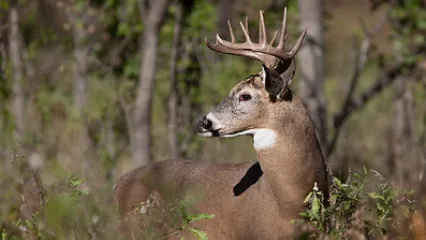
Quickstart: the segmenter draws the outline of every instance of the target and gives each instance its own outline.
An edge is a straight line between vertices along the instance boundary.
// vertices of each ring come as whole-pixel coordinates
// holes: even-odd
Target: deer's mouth
[[[242,135],[247,135],[243,133],[245,132],[243,131],[225,131],[225,130],[221,128],[217,129],[210,129],[208,130],[201,127],[197,127],[198,136],[199,135],[203,137],[215,137],[228,138],[237,136]]]
[[[199,136],[206,137],[220,137],[221,135],[220,130],[222,129],[206,129],[204,126],[204,124],[200,123],[202,121],[198,122],[196,128],[196,132],[197,132]]]
[[[198,131],[198,135],[204,137],[220,137],[221,135],[219,131],[220,130],[211,130],[207,131],[206,130],[202,131]]]

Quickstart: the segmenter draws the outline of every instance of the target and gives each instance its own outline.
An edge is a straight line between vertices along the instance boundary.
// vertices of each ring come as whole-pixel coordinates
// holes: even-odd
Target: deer
[[[318,141],[316,137],[314,124],[302,102],[289,88],[295,73],[295,57],[307,32],[306,27],[290,51],[285,51],[287,11],[285,7],[277,46],[278,31],[275,32],[272,39],[268,41],[263,14],[260,9],[259,34],[259,43],[253,42],[249,34],[247,17],[240,25],[246,41],[237,44],[230,20],[228,24],[231,41],[223,40],[217,33],[215,44],[205,39],[208,48],[219,53],[247,57],[261,62],[261,71],[248,77],[235,85],[223,100],[195,124],[195,131],[202,137],[227,138],[241,136],[251,136],[256,154],[256,161],[235,164],[217,163],[207,163],[185,160],[166,160],[152,163],[128,172],[119,179],[115,187],[114,200],[121,218],[120,230],[127,234],[133,234],[139,228],[130,219],[129,212],[138,204],[147,200],[155,191],[157,197],[183,196],[189,192],[202,192],[202,198],[192,207],[199,212],[206,214],[214,214],[214,218],[193,222],[192,226],[206,233],[210,239],[290,239],[298,233],[293,220],[301,219],[299,213],[308,206],[305,199],[315,186],[324,194],[324,202],[327,202],[329,191],[329,178],[325,161]],[[192,238],[190,233],[182,232],[176,236],[169,236],[169,239]]]

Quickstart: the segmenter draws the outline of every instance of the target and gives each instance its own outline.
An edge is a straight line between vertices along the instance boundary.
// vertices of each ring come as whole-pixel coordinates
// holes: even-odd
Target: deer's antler
[[[216,39],[216,43],[213,44],[206,40],[206,44],[211,50],[222,53],[249,57],[260,61],[268,67],[273,68],[278,68],[277,60],[279,60],[287,65],[292,62],[295,55],[299,49],[307,31],[307,28],[302,32],[292,50],[288,52],[285,52],[284,45],[287,38],[286,27],[287,9],[284,7],[284,12],[282,26],[278,45],[275,48],[273,45],[279,32],[277,30],[269,43],[267,37],[263,14],[263,10],[260,10],[259,35],[259,43],[254,43],[251,39],[248,30],[248,18],[246,18],[244,25],[240,20],[240,24],[245,38],[245,43],[236,43],[232,25],[228,19],[228,25],[231,37],[231,42],[224,40],[217,34]]]

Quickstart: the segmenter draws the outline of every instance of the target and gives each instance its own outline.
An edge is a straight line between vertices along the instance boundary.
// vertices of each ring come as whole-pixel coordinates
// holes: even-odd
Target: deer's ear
[[[287,83],[280,75],[275,69],[266,67],[265,65],[262,65],[261,78],[263,83],[266,90],[269,94],[278,98],[280,98],[281,95],[287,87]]]
[[[286,83],[287,86],[290,85],[295,74],[296,67],[295,62],[295,60],[292,60],[283,72],[280,74],[282,78]]]

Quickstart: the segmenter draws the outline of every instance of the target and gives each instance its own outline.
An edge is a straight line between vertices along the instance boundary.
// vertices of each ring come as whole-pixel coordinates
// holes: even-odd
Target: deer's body
[[[214,219],[202,220],[195,222],[195,226],[206,232],[210,239],[286,239],[293,234],[294,225],[289,222],[298,217],[304,206],[303,201],[316,181],[324,194],[328,195],[328,187],[325,167],[312,123],[306,120],[307,112],[302,110],[299,121],[289,124],[277,137],[275,144],[269,148],[256,150],[256,154],[264,173],[257,183],[252,186],[239,196],[234,195],[233,188],[243,177],[253,163],[231,164],[220,164],[206,163],[182,160],[168,160],[155,163],[133,170],[121,178],[116,187],[115,197],[120,213],[123,217],[130,211],[132,207],[146,200],[153,190],[159,190],[161,194],[179,196],[184,196],[185,192],[199,188],[202,198],[196,207],[196,212],[215,215]],[[173,184],[173,189],[162,189],[157,186],[169,186]],[[294,128],[303,130],[299,133],[294,132]],[[292,100],[301,103],[295,96]],[[282,127],[279,120],[276,125]],[[125,222],[123,228],[128,227]],[[268,159],[277,159],[269,162]],[[297,108],[293,111],[305,108]],[[129,229],[123,231],[135,231]]]
[[[264,63],[261,73],[249,77],[236,85],[224,100],[202,119],[197,123],[197,131],[203,137],[232,137],[244,135],[252,136],[257,159],[261,168],[258,181],[236,194],[235,187],[248,176],[253,163],[233,164],[213,164],[185,161],[166,161],[155,163],[135,170],[122,177],[118,183],[115,192],[115,200],[123,220],[133,207],[144,201],[154,192],[158,192],[161,198],[181,199],[191,192],[199,193],[201,198],[194,206],[195,212],[216,215],[213,219],[196,221],[191,225],[205,232],[210,239],[291,239],[295,232],[295,225],[290,222],[299,218],[299,214],[305,206],[304,200],[316,182],[327,200],[328,194],[328,176],[322,153],[315,135],[314,125],[301,101],[292,93],[288,87],[294,74],[294,57],[305,34],[302,34],[292,51],[284,53],[285,19],[284,15],[282,34],[278,47],[274,48],[267,44],[262,12],[261,17],[259,44],[251,42],[247,33],[247,26],[241,25],[248,41],[242,44],[231,43],[219,39],[216,44],[206,44],[212,49],[220,52],[246,56],[260,60]],[[123,221],[122,228],[126,233],[133,233],[137,228],[128,221]],[[230,35],[234,41],[233,31]]]

